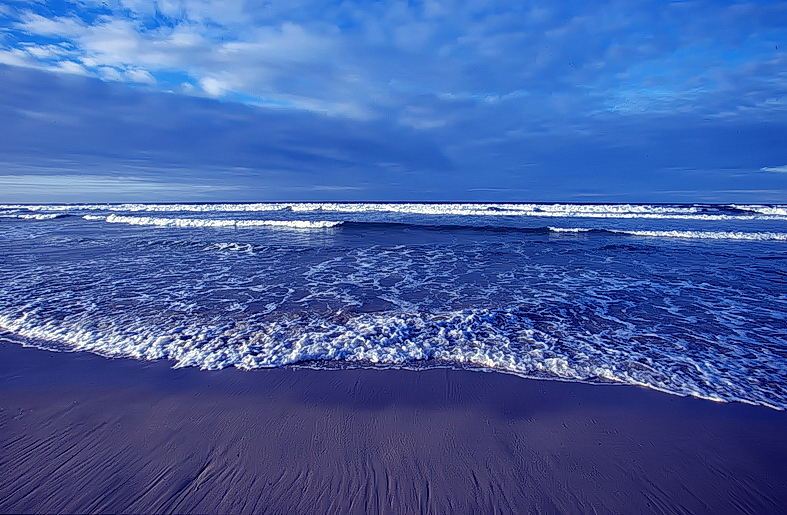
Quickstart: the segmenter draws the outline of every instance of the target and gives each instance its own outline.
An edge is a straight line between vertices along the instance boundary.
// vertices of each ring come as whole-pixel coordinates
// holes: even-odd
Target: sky
[[[469,1],[166,0],[0,1],[0,202],[405,201],[787,203],[787,1]]]

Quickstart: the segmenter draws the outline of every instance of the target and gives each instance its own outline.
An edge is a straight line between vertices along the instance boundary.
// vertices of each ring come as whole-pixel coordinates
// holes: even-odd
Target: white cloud
[[[32,13],[28,13],[22,17],[23,21],[16,26],[21,30],[29,34],[48,36],[57,36],[65,38],[71,38],[78,37],[86,32],[87,26],[81,21],[71,18],[48,18]]]
[[[766,172],[787,173],[787,165],[781,165],[783,166],[767,167],[763,167],[759,170]]]
[[[202,46],[205,42],[204,38],[200,35],[186,30],[183,26],[178,26],[171,34],[168,40],[162,40],[160,43],[172,45],[172,47],[193,48]]]
[[[246,2],[235,0],[159,0],[155,2],[148,0],[112,0],[108,2],[113,9],[123,9],[131,11],[137,15],[153,17],[158,15],[162,15],[172,19],[185,20],[197,23],[208,21],[220,25],[248,23],[249,17],[245,7]],[[84,3],[99,6],[104,2],[101,0],[92,0]]]
[[[776,72],[762,67],[748,71],[745,63],[723,64],[724,32],[693,25],[693,20],[707,19],[707,28],[723,21],[724,8],[697,6],[665,32],[662,20],[645,11],[634,15],[611,1],[576,9],[573,16],[536,6],[528,9],[512,8],[504,2],[427,0],[421,7],[395,0],[364,4],[341,2],[328,6],[318,2],[271,0],[265,3],[230,0],[105,0],[80,0],[81,7],[113,13],[88,22],[74,16],[48,18],[32,13],[23,14],[15,28],[31,35],[62,38],[71,43],[67,49],[43,45],[27,46],[28,56],[0,54],[1,61],[47,69],[55,58],[81,63],[82,67],[59,66],[57,70],[91,74],[109,80],[152,83],[159,77],[162,88],[175,90],[182,81],[202,84],[191,93],[219,97],[231,90],[250,102],[268,106],[270,98],[278,105],[363,118],[388,115],[391,108],[399,110],[395,117],[408,118],[405,109],[415,95],[431,96],[468,91],[467,102],[502,107],[503,100],[529,101],[527,111],[591,114],[607,110],[634,114],[692,109],[717,92],[736,106],[749,105],[747,94],[734,94],[751,84],[754,97],[779,98],[785,81],[773,82]],[[774,54],[761,53],[749,61],[762,64],[773,61]],[[390,83],[414,84],[410,91],[391,91]],[[759,52],[768,45],[758,45],[752,29],[750,51]],[[699,35],[677,39],[674,34],[693,34],[692,27]],[[174,73],[175,84],[160,78]],[[773,108],[758,101],[757,109]],[[107,68],[118,69],[119,77]],[[779,34],[767,36],[778,41]]]
[[[205,77],[200,80],[200,85],[205,92],[209,95],[215,97],[219,97],[224,95],[230,87],[229,82],[220,80],[213,77]]]
[[[8,54],[0,58],[7,63],[81,74],[90,74],[106,80],[156,84],[155,72],[175,72],[189,77],[200,84],[201,89],[192,92],[220,98],[229,91],[241,92],[252,102],[256,96],[262,105],[269,105],[271,99],[289,97],[285,102],[275,101],[277,105],[360,118],[369,118],[369,108],[359,108],[357,99],[348,97],[347,82],[359,83],[357,75],[351,80],[342,80],[346,73],[337,73],[334,54],[335,40],[290,21],[282,21],[270,26],[252,27],[247,19],[238,18],[235,22],[244,22],[233,35],[236,39],[224,42],[218,40],[215,20],[192,15],[209,5],[209,14],[217,14],[221,7],[211,2],[159,2],[160,13],[181,16],[180,23],[171,29],[163,27],[158,30],[144,29],[139,18],[126,19],[101,15],[91,26],[74,18],[62,17],[49,19],[35,14],[26,14],[17,27],[27,34],[65,38],[75,50],[67,50],[57,46],[30,46],[27,50],[29,57]],[[138,8],[144,12],[150,5],[123,1],[122,6]],[[66,61],[55,65],[46,61],[66,57]]]
[[[108,81],[122,81],[124,77],[118,70],[113,67],[101,66],[96,69],[101,79]]]
[[[306,110],[324,114],[330,116],[343,116],[359,120],[369,120],[375,118],[374,112],[361,103],[352,101],[342,102],[332,101],[328,102],[304,97],[286,96],[280,96],[281,100],[290,105]]]
[[[156,84],[156,80],[148,71],[140,69],[133,69],[125,72],[125,76],[132,82],[146,84]]]
[[[91,27],[77,38],[79,46],[85,54],[95,59],[105,65],[117,65],[126,66],[138,64],[140,60],[147,61],[148,57],[142,48],[141,37],[136,26],[127,20],[110,20]]]
[[[55,67],[50,68],[51,71],[78,75],[82,75],[86,76],[90,74],[86,68],[80,64],[76,62],[72,61],[59,61]]]
[[[28,55],[20,50],[16,49],[12,49],[10,50],[0,50],[0,64],[3,64],[15,66],[31,66]]]
[[[66,55],[72,54],[72,52],[60,45],[45,45],[25,44],[22,48],[32,56],[38,59],[52,59]]]
[[[249,41],[228,42],[217,50],[219,55],[244,55],[261,59],[271,59],[279,61],[313,61],[319,59],[319,56],[327,53],[327,49],[335,43],[329,38],[310,33],[302,26],[289,22],[283,22],[279,28],[267,27],[255,31],[255,36]]]

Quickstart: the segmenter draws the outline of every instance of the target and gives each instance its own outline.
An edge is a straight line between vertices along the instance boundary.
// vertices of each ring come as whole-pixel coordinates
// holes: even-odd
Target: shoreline
[[[129,513],[480,513],[505,512],[570,513],[780,513],[787,500],[787,412],[741,403],[723,403],[671,395],[642,387],[527,379],[504,373],[444,369],[410,370],[281,368],[249,371],[172,369],[170,363],[109,359],[86,353],[56,353],[0,341],[0,437],[4,449],[0,463],[0,511],[62,513],[124,512]]]

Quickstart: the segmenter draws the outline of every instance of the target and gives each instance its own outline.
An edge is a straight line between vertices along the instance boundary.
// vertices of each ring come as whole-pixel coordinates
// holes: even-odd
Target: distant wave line
[[[763,232],[754,232],[754,233],[734,231],[680,231],[676,230],[666,231],[655,231],[639,230],[625,231],[614,230],[609,232],[625,234],[635,236],[698,239],[719,239],[736,240],[759,241],[775,240],[776,241],[787,241],[787,233]]]
[[[715,220],[748,219],[782,220],[787,219],[787,205],[702,205],[638,204],[569,204],[561,203],[547,204],[525,203],[520,204],[494,203],[308,203],[238,203],[216,204],[62,204],[40,205],[3,205],[0,209],[13,209],[37,212],[90,211],[128,212],[261,212],[284,211],[309,213],[314,212],[349,213],[386,213],[457,216],[507,216],[552,217],[623,218]]]
[[[32,220],[48,220],[65,217],[70,215],[58,213],[32,213],[28,214],[24,213],[0,213],[0,218],[10,218]]]
[[[677,238],[692,239],[724,239],[731,240],[764,241],[772,240],[781,241],[787,241],[787,233],[767,232],[716,231],[691,231],[669,230],[620,230],[600,229],[578,228],[566,228],[548,227],[549,231],[559,233],[570,233],[603,232],[633,236]]]
[[[693,239],[716,239],[752,241],[787,241],[787,233],[773,232],[709,231],[663,230],[623,230],[596,228],[566,227],[517,228],[513,227],[448,225],[448,226],[372,222],[372,223],[344,221],[269,220],[198,219],[182,218],[135,217],[112,214],[108,216],[84,215],[83,219],[87,220],[150,226],[192,228],[222,228],[227,227],[240,228],[263,227],[276,227],[302,229],[319,229],[336,227],[341,225],[354,226],[366,226],[375,225],[391,227],[395,226],[442,230],[499,230],[532,233],[580,234],[585,233],[602,233],[644,237],[655,237]]]
[[[99,217],[91,215],[84,215],[86,220],[103,220],[109,223],[123,223],[133,225],[145,225],[167,227],[234,227],[238,228],[259,227],[277,227],[303,229],[314,229],[329,228],[341,225],[342,221],[315,221],[293,220],[288,221],[278,220],[245,220],[209,219],[163,218],[122,216],[113,214],[106,217]]]

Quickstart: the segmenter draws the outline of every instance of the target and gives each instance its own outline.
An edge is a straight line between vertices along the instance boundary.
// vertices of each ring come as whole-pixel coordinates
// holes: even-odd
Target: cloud
[[[191,166],[203,179],[212,172],[229,184],[251,184],[257,172],[270,192],[312,191],[315,184],[352,194],[438,196],[452,190],[452,198],[510,189],[573,192],[577,195],[624,195],[628,191],[699,191],[728,180],[726,191],[783,191],[782,174],[746,174],[769,163],[785,162],[783,143],[787,130],[787,4],[776,2],[656,2],[652,0],[512,3],[499,0],[355,1],[299,0],[262,2],[189,0],[84,0],[54,4],[17,3],[1,12],[0,63],[27,69],[28,79],[3,80],[25,74],[0,67],[0,122],[7,135],[0,151],[8,155],[76,155],[103,162],[158,161],[165,164],[149,173],[164,173],[170,164],[178,175]],[[759,184],[734,184],[734,173]],[[134,85],[134,92],[125,91],[118,82]]]
[[[128,77],[128,81],[136,83],[149,84],[156,84],[156,80],[148,71],[140,69],[133,69],[131,70],[127,70],[124,75]]]
[[[69,17],[63,17],[49,18],[30,12],[22,14],[20,22],[16,24],[16,27],[23,32],[31,35],[50,36],[66,38],[73,38],[78,37],[88,32],[89,28],[85,23],[78,19]]]
[[[68,48],[64,48],[62,45],[46,44],[42,45],[28,44],[22,47],[23,51],[29,54],[33,57],[40,60],[57,59],[74,54]]]
[[[77,76],[57,75],[15,67],[0,67],[0,128],[5,136],[0,146],[0,175],[52,175],[52,170],[69,177],[81,174],[114,178],[131,176],[156,184],[175,183],[216,186],[215,196],[237,200],[274,199],[284,196],[297,200],[308,194],[317,199],[330,199],[330,192],[369,192],[379,195],[406,189],[412,183],[404,178],[415,171],[426,176],[421,186],[434,182],[453,166],[436,146],[386,120],[357,121],[340,117],[327,117],[300,110],[265,109],[141,89],[132,90],[121,85]]]
[[[60,202],[65,198],[71,202],[133,201],[142,198],[158,201],[192,200],[204,198],[207,193],[215,194],[219,191],[236,189],[236,187],[159,181],[154,181],[137,177],[109,177],[98,175],[58,174],[56,175],[0,175],[0,202],[9,203],[23,201],[27,203],[44,202]]]
[[[28,62],[27,55],[18,49],[13,49],[9,50],[0,50],[0,64],[24,67],[30,66],[30,63]]]
[[[787,165],[782,165],[784,166],[768,167],[764,167],[760,168],[760,170],[766,172],[787,173]]]
[[[213,77],[205,77],[200,80],[200,84],[203,90],[209,95],[214,97],[218,97],[223,95],[228,90],[230,86],[229,82],[219,80]]]
[[[519,200],[566,201],[592,195],[599,199],[638,201],[725,201],[776,202],[787,194],[783,173],[745,173],[766,163],[783,162],[787,123],[763,125],[756,115],[717,119],[686,113],[679,115],[600,116],[571,124],[523,123],[519,110],[529,97],[514,98],[494,104],[465,98],[442,100],[424,95],[407,113],[411,118],[407,124],[395,116],[361,120],[339,116],[327,117],[300,109],[258,108],[222,101],[156,92],[146,88],[132,90],[120,84],[64,74],[51,74],[18,67],[0,67],[0,128],[5,136],[0,146],[0,175],[84,175],[109,178],[135,178],[166,189],[168,184],[207,186],[202,189],[173,191],[214,200],[450,200]],[[138,200],[165,194],[139,190]],[[450,112],[439,110],[446,101],[454,104]],[[495,112],[500,104],[506,106],[507,117]]]
[[[414,124],[407,112],[422,94],[437,98],[466,95],[472,104],[526,96],[529,100],[518,104],[531,118],[578,117],[608,112],[618,115],[695,110],[714,116],[742,109],[787,109],[784,101],[787,78],[783,72],[787,34],[787,9],[779,3],[718,4],[602,1],[581,3],[557,2],[516,5],[500,1],[471,2],[430,0],[421,4],[386,0],[376,3],[305,1],[244,2],[189,0],[158,2],[116,0],[107,3],[91,0],[73,4],[49,17],[22,7],[4,16],[16,19],[2,59],[12,64],[64,70],[56,62],[58,49],[37,43],[23,56],[7,52],[31,44],[24,39],[49,38],[69,47],[61,59],[82,64],[71,70],[111,80],[156,84],[163,90],[181,90],[180,84],[203,85],[190,93],[231,98],[237,101],[368,119],[392,114],[404,124]],[[141,74],[127,70],[140,70],[151,75],[140,81]],[[455,106],[451,103],[441,106],[444,112]],[[448,120],[439,113],[434,120]]]

